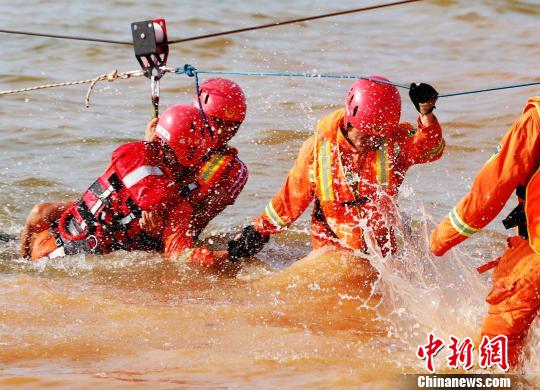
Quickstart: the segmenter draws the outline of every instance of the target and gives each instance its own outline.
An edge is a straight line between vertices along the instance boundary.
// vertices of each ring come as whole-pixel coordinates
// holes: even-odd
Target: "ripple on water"
[[[61,184],[55,181],[42,178],[34,177],[28,177],[21,180],[15,180],[14,184],[21,187],[52,187],[60,185]]]
[[[307,131],[299,130],[272,129],[267,129],[262,131],[262,138],[256,140],[256,143],[262,145],[278,145],[295,141],[304,140],[308,138],[312,133]]]

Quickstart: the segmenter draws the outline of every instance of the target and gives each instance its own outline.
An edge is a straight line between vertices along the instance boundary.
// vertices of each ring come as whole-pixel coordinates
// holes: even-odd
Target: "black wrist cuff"
[[[229,241],[227,245],[227,250],[231,261],[235,261],[241,258],[255,255],[263,248],[265,243],[269,241],[269,237],[266,236],[257,231],[252,225],[250,225],[244,228],[239,238]]]

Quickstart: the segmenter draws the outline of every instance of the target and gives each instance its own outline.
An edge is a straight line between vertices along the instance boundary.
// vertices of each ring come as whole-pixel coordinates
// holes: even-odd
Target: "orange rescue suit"
[[[406,172],[412,165],[434,161],[442,156],[444,145],[441,129],[436,119],[430,127],[424,127],[418,119],[418,129],[407,123],[401,123],[393,139],[385,140],[371,150],[360,153],[344,136],[344,110],[340,109],[326,116],[318,124],[316,134],[310,137],[302,146],[295,164],[289,173],[284,185],[268,204],[264,213],[254,220],[253,225],[261,233],[265,235],[281,232],[294,222],[315,198],[315,205],[312,215],[312,242],[314,248],[329,245],[335,245],[354,250],[365,250],[366,246],[363,240],[363,233],[358,221],[365,220],[372,231],[383,254],[396,249],[391,228],[386,225],[377,207],[384,195],[392,197],[396,195]]]
[[[237,150],[227,146],[218,152],[214,153],[201,168],[194,183],[198,187],[185,198],[180,198],[174,207],[167,213],[161,238],[166,259],[173,261],[196,263],[205,266],[212,266],[215,262],[214,254],[210,249],[204,246],[195,247],[195,242],[198,236],[211,220],[228,206],[233,204],[247,181],[248,177],[248,171],[246,166],[237,156]]]
[[[498,215],[513,192],[520,185],[526,188],[525,205],[525,212],[530,243],[524,238],[517,236],[508,238],[508,247],[502,256],[495,262],[496,266],[493,275],[493,287],[486,299],[490,306],[482,328],[482,333],[489,336],[506,335],[509,341],[509,356],[510,364],[515,367],[518,363],[523,341],[540,307],[540,218],[540,202],[536,202],[540,194],[540,179],[539,175],[540,161],[540,96],[529,99],[521,116],[504,136],[496,152],[486,163],[474,179],[470,192],[460,200],[458,204],[431,234],[431,248],[434,254],[441,256],[452,247],[460,243],[483,228]]]

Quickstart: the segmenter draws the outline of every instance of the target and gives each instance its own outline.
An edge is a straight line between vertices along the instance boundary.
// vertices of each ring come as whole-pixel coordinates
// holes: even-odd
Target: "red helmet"
[[[378,136],[390,136],[398,126],[401,112],[401,97],[396,87],[392,85],[364,79],[359,79],[353,84],[348,93],[345,104],[345,124],[347,128],[349,124],[367,134]],[[389,81],[386,78],[379,76],[370,76],[371,78]]]
[[[179,162],[182,166],[190,167],[198,165],[204,156],[212,146],[212,142],[208,131],[204,130],[204,123],[200,111],[191,106],[178,104],[168,108],[160,117],[155,132],[156,136],[163,140],[174,152]]]
[[[211,123],[213,118],[217,118],[222,121],[237,122],[242,122],[245,118],[247,109],[245,96],[239,85],[232,81],[221,78],[212,78],[203,82],[199,87],[199,94],[202,108]],[[197,96],[194,96],[193,102],[193,106],[199,108],[199,102]],[[213,126],[215,124],[209,123]]]

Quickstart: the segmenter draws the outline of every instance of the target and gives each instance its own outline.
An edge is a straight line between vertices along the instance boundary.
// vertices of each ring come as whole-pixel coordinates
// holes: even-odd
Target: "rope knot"
[[[119,76],[118,72],[116,69],[114,70],[108,74],[106,76],[107,81],[111,82],[117,80]]]
[[[196,73],[197,69],[191,65],[187,64],[186,63],[183,67],[182,73],[184,73],[189,77],[194,77]]]

